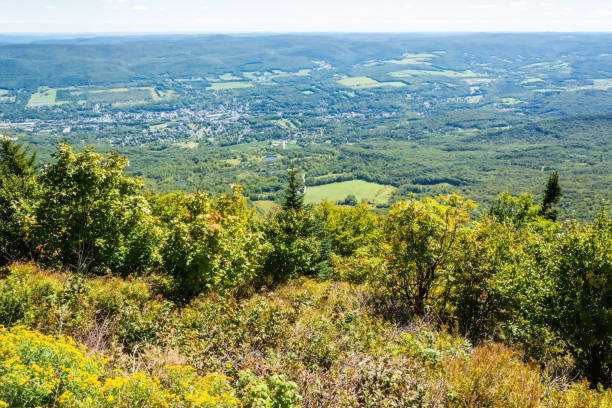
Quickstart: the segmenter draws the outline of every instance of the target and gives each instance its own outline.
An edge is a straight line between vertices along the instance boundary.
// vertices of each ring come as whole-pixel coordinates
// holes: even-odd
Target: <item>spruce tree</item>
[[[279,211],[275,212],[266,222],[265,231],[267,241],[272,244],[273,249],[267,256],[264,267],[266,273],[271,279],[273,284],[279,283],[300,275],[327,277],[331,274],[329,266],[329,261],[331,250],[331,242],[324,235],[321,221],[316,218],[310,205],[305,205],[303,184],[296,169],[292,167],[289,171],[286,193]]]
[[[302,182],[299,180],[298,171],[293,165],[288,172],[289,177],[287,187],[287,191],[282,204],[282,209],[285,211],[292,210],[296,211],[300,211],[304,209],[304,190]]]
[[[559,175],[557,171],[553,171],[550,175],[544,192],[542,201],[541,206],[541,215],[550,220],[556,221],[558,214],[558,210],[552,206],[558,203],[562,195],[562,191],[561,187],[559,183]]]
[[[34,162],[36,157],[36,153],[31,154],[28,158],[28,152],[24,149],[23,149],[21,144],[12,142],[10,139],[0,136],[2,140],[0,150],[0,172],[3,176],[12,175],[20,177],[31,176],[34,172]]]

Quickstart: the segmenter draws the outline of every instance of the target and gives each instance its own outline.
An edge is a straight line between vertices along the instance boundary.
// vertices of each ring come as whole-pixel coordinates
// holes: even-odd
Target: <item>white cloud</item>
[[[141,11],[145,11],[149,9],[149,7],[145,5],[140,4],[138,5],[131,6],[132,10]]]
[[[47,9],[55,9],[58,7],[54,5],[48,5],[44,7]]]
[[[608,9],[601,8],[594,10],[592,13],[593,15],[598,16],[605,17],[612,16],[612,10]]]
[[[491,9],[496,7],[496,5],[494,4],[478,4],[470,6],[472,7],[470,8],[474,9]]]
[[[529,5],[528,1],[515,1],[510,3],[512,5],[510,6],[519,7],[525,7]]]

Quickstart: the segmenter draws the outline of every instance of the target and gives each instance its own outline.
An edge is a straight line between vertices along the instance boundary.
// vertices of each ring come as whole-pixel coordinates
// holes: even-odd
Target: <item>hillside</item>
[[[419,320],[398,327],[378,317],[372,307],[368,286],[345,283],[298,280],[269,292],[241,299],[209,294],[181,307],[159,298],[145,281],[114,278],[77,279],[71,275],[41,272],[31,265],[14,265],[7,270],[1,284],[2,320],[17,325],[24,324],[46,333],[68,335],[85,345],[87,352],[103,353],[109,359],[99,379],[108,384],[113,369],[121,369],[125,378],[137,378],[143,372],[152,383],[173,384],[167,366],[193,366],[198,373],[221,373],[229,378],[207,376],[185,391],[185,402],[169,399],[169,406],[235,407],[240,399],[248,407],[392,406],[503,407],[605,407],[612,403],[612,393],[589,390],[585,382],[564,383],[534,365],[521,361],[522,353],[497,343],[489,342],[478,345]],[[112,401],[124,401],[125,406],[164,406],[144,383],[137,387],[112,389],[103,394]],[[9,406],[20,406],[18,399],[32,396],[34,401],[53,401],[53,395],[40,398],[33,386],[23,385],[19,397],[9,402]],[[19,338],[30,334],[15,326],[10,332],[0,331],[0,349],[5,348],[9,333]],[[234,383],[235,390],[226,385],[225,397],[215,396],[214,381]],[[23,368],[23,374],[36,382],[36,373],[30,368]],[[75,389],[70,379],[63,379],[60,389]],[[199,403],[189,397],[199,392],[208,400]],[[7,311],[9,297],[20,308]],[[83,352],[81,359],[94,361],[94,357]],[[6,401],[7,389],[0,385],[0,393]],[[71,395],[71,404],[77,404],[80,395]],[[146,397],[139,405],[137,392],[144,393]],[[31,356],[37,362],[44,367],[44,359]],[[102,400],[98,406],[115,406]],[[180,373],[190,379],[189,369]],[[5,359],[2,363],[5,374],[8,364]],[[59,341],[42,337],[49,343]]]
[[[366,203],[338,206],[326,200],[316,205],[306,204],[299,169],[287,172],[282,200],[264,216],[251,207],[237,184],[230,194],[212,196],[202,192],[160,194],[145,190],[141,180],[126,175],[127,159],[115,153],[76,152],[67,144],[58,145],[51,162],[36,170],[34,155],[15,142],[3,139],[0,154],[0,325],[0,405],[14,407],[238,407],[269,408],[338,406],[355,407],[608,407],[612,402],[612,291],[612,222],[604,205],[591,221],[558,221],[564,191],[558,173],[550,173],[542,196],[501,194],[488,206],[477,212],[475,202],[455,194],[398,201],[384,214],[376,214]]]

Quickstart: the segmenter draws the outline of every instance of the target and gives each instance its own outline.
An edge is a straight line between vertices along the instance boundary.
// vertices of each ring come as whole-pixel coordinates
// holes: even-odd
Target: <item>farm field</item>
[[[68,102],[61,102],[57,101],[57,95],[58,89],[48,88],[41,88],[38,92],[33,94],[30,98],[27,106],[30,107],[51,106],[58,105]]]
[[[206,89],[215,90],[224,90],[237,89],[248,88],[253,86],[253,84],[249,82],[222,82],[218,83],[213,83]]]
[[[383,204],[387,203],[393,192],[395,187],[359,180],[350,180],[352,181],[337,182],[318,186],[306,187],[305,201],[308,203],[318,203],[325,199],[335,202],[345,199],[349,195],[355,195],[358,201],[366,200],[370,204]]]
[[[51,88],[43,87],[37,92],[31,95],[28,103],[28,107],[48,107],[66,104],[80,105],[91,104],[107,104],[117,107],[123,107],[141,104],[145,104],[166,99],[170,99],[174,94],[173,90],[165,91],[157,91],[152,87],[126,87],[103,89],[91,89],[83,87]]]
[[[0,89],[0,103],[13,102],[14,102],[15,98],[11,96],[9,95],[11,95],[10,91],[2,89]]]
[[[355,89],[360,89],[380,87],[388,86],[393,87],[402,87],[407,85],[401,82],[380,82],[366,76],[361,76],[359,77],[349,77],[343,78],[338,81],[341,85]]]
[[[385,64],[406,65],[431,65],[430,60],[434,58],[438,57],[438,55],[427,53],[415,54],[407,53],[402,56],[402,59],[391,59],[379,62]],[[367,64],[365,65],[375,65],[380,64],[377,62]]]
[[[276,205],[275,201],[269,200],[260,200],[258,201],[254,201],[253,203],[259,213],[265,214],[271,211]]]
[[[391,76],[400,78],[407,77],[430,76],[441,76],[451,78],[469,78],[483,76],[470,70],[462,72],[461,71],[445,70],[440,71],[428,70],[407,69],[405,70],[395,71],[390,73]]]

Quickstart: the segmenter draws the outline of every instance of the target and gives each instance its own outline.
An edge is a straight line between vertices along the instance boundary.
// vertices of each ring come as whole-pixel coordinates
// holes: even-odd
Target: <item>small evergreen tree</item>
[[[559,183],[559,175],[557,171],[553,171],[549,176],[549,177],[544,193],[541,206],[541,215],[544,217],[553,221],[556,221],[558,214],[558,210],[552,206],[558,203],[562,195],[562,190]]]
[[[297,169],[293,167],[288,172],[287,190],[280,209],[267,220],[265,229],[266,239],[272,246],[265,263],[265,271],[275,284],[299,275],[308,275],[329,276],[328,262],[331,248],[329,240],[325,239],[321,223],[315,216],[310,205],[304,205],[304,192],[303,185],[299,178]]]
[[[28,152],[23,148],[21,144],[12,142],[10,139],[2,137],[0,152],[0,174],[4,177],[8,175],[14,175],[19,177],[30,176],[34,174],[34,164],[36,157],[36,153],[31,154],[28,158]]]
[[[283,200],[282,207],[283,211],[293,210],[298,211],[304,209],[304,186],[300,181],[298,175],[298,171],[295,167],[291,167],[288,172],[289,177],[288,182],[287,188],[287,192]]]
[[[357,207],[358,203],[356,196],[352,194],[349,194],[344,200],[339,202],[338,204],[341,205]]]

